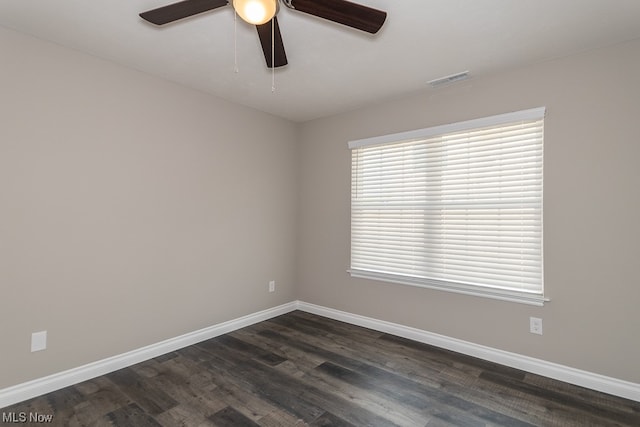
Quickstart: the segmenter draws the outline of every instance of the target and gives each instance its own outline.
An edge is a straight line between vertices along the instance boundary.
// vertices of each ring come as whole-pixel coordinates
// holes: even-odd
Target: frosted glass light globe
[[[233,0],[233,7],[241,18],[250,24],[261,25],[269,21],[274,17],[277,10],[277,0]]]

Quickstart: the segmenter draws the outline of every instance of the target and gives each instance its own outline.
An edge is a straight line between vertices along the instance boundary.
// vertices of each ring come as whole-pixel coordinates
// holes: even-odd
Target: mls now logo
[[[53,414],[40,414],[36,412],[32,412],[28,413],[24,412],[3,412],[2,417],[2,423],[24,423],[28,422],[35,423],[50,423],[53,418]]]

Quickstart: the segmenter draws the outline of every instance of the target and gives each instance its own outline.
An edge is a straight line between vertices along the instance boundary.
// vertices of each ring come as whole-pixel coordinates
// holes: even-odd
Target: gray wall
[[[629,381],[640,383],[640,339],[640,289],[637,271],[640,240],[639,210],[640,206],[640,141],[640,42],[635,42],[543,63],[488,78],[479,78],[437,90],[427,90],[348,113],[303,124],[300,139],[300,205],[298,237],[297,290],[300,300],[400,324]],[[346,141],[460,121],[546,105],[544,185],[544,245],[546,294],[553,300],[542,308],[513,303],[349,277],[350,154]],[[544,336],[529,334],[529,315],[543,318]]]
[[[73,51],[0,29],[0,121],[0,343],[0,388],[72,368],[293,300],[296,193],[296,128],[285,120],[245,108]],[[48,330],[48,350],[30,354],[31,332]],[[268,281],[276,280],[277,292],[268,294]]]

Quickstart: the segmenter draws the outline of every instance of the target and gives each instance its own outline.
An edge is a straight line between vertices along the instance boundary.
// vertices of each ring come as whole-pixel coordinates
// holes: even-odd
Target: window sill
[[[476,286],[457,283],[410,277],[363,270],[351,269],[347,270],[352,277],[360,278],[413,286],[450,292],[505,301],[525,304],[537,306],[543,306],[545,302],[549,302],[550,298],[545,298],[544,295],[539,294],[507,290],[492,288],[484,288]]]

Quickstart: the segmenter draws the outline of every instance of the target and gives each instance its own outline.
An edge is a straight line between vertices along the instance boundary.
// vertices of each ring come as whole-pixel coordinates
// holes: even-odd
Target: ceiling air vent
[[[469,76],[469,71],[465,71],[458,73],[454,74],[433,80],[429,81],[428,84],[432,87],[438,87],[444,85],[453,83],[458,81],[467,79]]]

